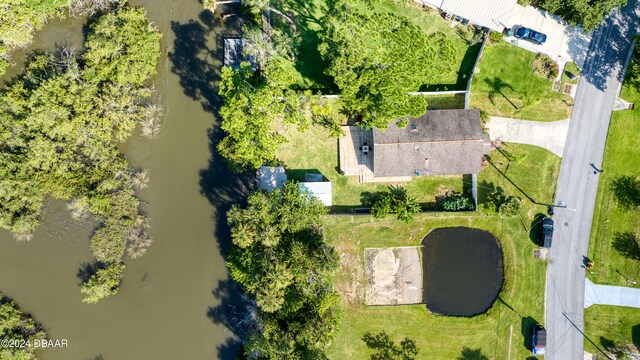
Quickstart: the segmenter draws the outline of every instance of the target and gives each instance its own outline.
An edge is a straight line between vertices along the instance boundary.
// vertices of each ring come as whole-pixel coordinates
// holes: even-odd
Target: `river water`
[[[230,289],[222,254],[229,241],[223,215],[232,202],[241,201],[246,193],[245,180],[229,173],[225,164],[211,152],[217,136],[215,110],[217,103],[215,94],[221,66],[223,37],[237,35],[241,18],[234,16],[224,20],[205,11],[197,0],[148,0],[129,3],[147,8],[149,18],[158,26],[163,35],[159,74],[154,79],[158,100],[167,107],[164,127],[158,140],[150,141],[135,135],[122,148],[132,166],[150,168],[151,181],[149,187],[141,192],[146,211],[151,218],[154,244],[143,258],[128,261],[120,293],[95,305],[82,304],[78,269],[92,261],[88,241],[95,222],[79,223],[72,221],[63,201],[47,200],[43,223],[30,243],[17,243],[8,232],[0,231],[0,290],[13,299],[43,325],[50,339],[66,339],[69,347],[62,349],[40,349],[38,359],[49,360],[103,359],[108,360],[147,359],[193,359],[232,358],[237,346],[227,318],[235,292]],[[51,48],[57,43],[81,44],[83,37],[83,19],[52,20],[46,28],[38,33],[32,49]],[[21,71],[20,53],[16,55],[17,64],[1,79],[5,81]]]

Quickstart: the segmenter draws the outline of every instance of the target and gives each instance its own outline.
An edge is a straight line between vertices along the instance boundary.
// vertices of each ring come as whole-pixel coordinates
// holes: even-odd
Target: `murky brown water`
[[[92,260],[88,242],[94,223],[73,223],[62,201],[48,201],[44,215],[45,221],[30,243],[17,244],[8,232],[0,231],[0,291],[11,297],[45,327],[50,339],[68,339],[69,347],[65,349],[44,349],[38,352],[40,360],[102,359],[107,360],[148,359],[195,359],[232,358],[234,345],[229,339],[233,334],[225,325],[224,313],[228,306],[227,274],[221,252],[229,238],[221,216],[232,202],[242,198],[245,191],[244,182],[228,172],[225,165],[217,158],[212,159],[210,130],[215,123],[215,82],[219,75],[222,36],[237,33],[239,18],[233,17],[224,22],[205,13],[197,0],[148,0],[130,2],[134,5],[142,5],[163,34],[163,54],[155,82],[159,98],[168,111],[160,138],[151,142],[136,135],[122,147],[132,166],[150,168],[151,184],[140,195],[148,204],[145,209],[152,219],[152,235],[156,242],[142,259],[127,262],[124,281],[118,294],[95,305],[82,304],[77,272],[80,266]],[[81,43],[83,21],[75,20],[51,21],[47,28],[39,33],[33,48],[50,48],[56,43]],[[19,60],[4,79],[19,73],[21,65]]]

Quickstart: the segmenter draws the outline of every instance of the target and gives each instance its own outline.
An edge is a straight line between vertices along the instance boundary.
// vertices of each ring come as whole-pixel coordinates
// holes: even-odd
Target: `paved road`
[[[626,60],[629,51],[631,34],[638,32],[640,0],[629,0],[628,5],[620,11],[613,14],[595,31],[583,70],[583,75],[577,92],[556,193],[556,202],[563,201],[568,205],[565,209],[556,208],[554,237],[548,265],[546,291],[547,359],[556,360],[573,360],[583,359],[584,339],[582,334],[585,281],[585,270],[582,266],[584,257],[587,253],[599,175],[593,173],[592,162],[597,168],[601,166],[608,128],[614,101],[620,86],[622,67]]]
[[[544,148],[552,152],[558,156],[562,157],[569,126],[569,119],[556,121],[545,122],[524,120],[491,116],[487,124],[491,141],[496,141],[509,142],[532,145]]]

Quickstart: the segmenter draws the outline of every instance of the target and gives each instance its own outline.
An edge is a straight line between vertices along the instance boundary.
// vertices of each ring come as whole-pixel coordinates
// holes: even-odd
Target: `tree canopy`
[[[338,1],[323,20],[323,32],[319,49],[323,57],[331,63],[326,73],[333,77],[341,92],[340,102],[344,110],[351,116],[361,118],[361,125],[368,127],[386,128],[391,121],[406,116],[420,116],[426,109],[426,100],[420,96],[412,96],[407,93],[418,91],[421,85],[430,83],[436,74],[450,70],[455,58],[455,50],[450,40],[442,33],[427,34],[417,25],[405,16],[392,13],[359,10],[352,2]]]
[[[0,347],[0,359],[7,360],[32,360],[36,358],[33,343],[36,339],[41,340],[47,337],[45,333],[34,321],[31,317],[22,313],[15,303],[7,298],[0,292],[0,339],[31,341],[31,347],[14,347],[4,346]]]
[[[258,325],[245,346],[246,354],[253,358],[270,359],[322,359],[323,351],[335,336],[339,319],[339,297],[332,287],[331,277],[337,265],[337,256],[332,248],[324,243],[321,216],[326,210],[319,200],[302,190],[296,182],[288,182],[282,191],[276,189],[271,193],[258,191],[251,194],[246,209],[235,205],[228,214],[233,242],[227,261],[232,278],[242,285],[246,292],[255,302],[258,308]]]
[[[227,67],[222,68],[222,77],[219,93],[224,101],[219,111],[222,120],[221,127],[227,134],[217,147],[220,154],[227,159],[234,170],[255,169],[267,163],[274,162],[277,149],[285,140],[282,128],[288,125],[295,124],[303,128],[307,126],[308,121],[302,109],[308,94],[300,94],[288,88],[292,81],[292,74],[286,70],[281,59],[275,58],[266,63],[265,67],[254,73],[249,62],[243,62],[237,71]]]
[[[44,0],[40,1],[26,0],[3,0],[0,4],[0,76],[4,73],[6,69],[10,64],[11,58],[11,54],[17,50],[25,47],[32,43],[35,32],[40,29],[45,25],[48,18],[61,15],[63,7],[68,5],[69,0]]]
[[[581,25],[585,30],[590,31],[596,28],[613,9],[625,5],[628,0],[533,0],[529,2],[535,6],[543,9],[551,13],[562,17],[569,23],[573,25]]]
[[[87,36],[87,49],[80,62],[71,50],[35,54],[28,64],[23,75],[0,93],[0,226],[13,232],[19,240],[28,240],[40,221],[39,216],[45,196],[73,201],[69,204],[75,214],[92,213],[101,221],[91,238],[91,248],[95,258],[109,269],[117,268],[127,249],[150,243],[146,229],[148,223],[139,209],[139,201],[133,189],[132,171],[115,145],[128,139],[136,125],[143,119],[145,108],[141,99],[150,95],[150,90],[141,85],[154,71],[159,54],[159,32],[148,22],[142,9],[123,7],[98,19]],[[108,57],[100,56],[105,49],[94,44],[101,42],[119,44],[124,48],[117,56]],[[84,287],[103,285],[108,277],[96,274]],[[93,66],[111,69],[105,73],[97,71]],[[118,287],[108,283],[112,294]],[[125,34],[131,28],[145,29]]]

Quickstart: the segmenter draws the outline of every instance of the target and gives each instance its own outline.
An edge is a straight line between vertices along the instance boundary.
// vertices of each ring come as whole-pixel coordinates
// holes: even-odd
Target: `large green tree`
[[[146,229],[148,223],[140,211],[139,201],[133,189],[132,172],[123,156],[117,148],[117,143],[127,140],[135,126],[142,120],[145,109],[140,100],[151,93],[142,84],[153,73],[159,54],[159,32],[146,18],[143,9],[121,7],[116,11],[98,19],[87,36],[87,49],[83,56],[84,62],[78,61],[71,52],[41,53],[32,58],[22,76],[0,93],[0,227],[13,231],[19,240],[28,240],[39,223],[39,216],[45,197],[72,200],[69,205],[75,215],[92,212],[101,222],[91,237],[91,249],[97,261],[107,265],[107,269],[118,268],[127,249],[135,249],[136,254],[150,242]],[[96,275],[86,287],[90,289],[101,287],[110,291],[84,291],[92,301],[115,292],[120,276],[105,276],[104,272]],[[97,45],[101,43],[120,44],[123,50],[111,57],[102,56],[103,48]],[[136,29],[127,34],[125,29]]]
[[[296,124],[305,129],[308,121],[303,111],[303,105],[308,94],[300,94],[287,88],[293,81],[291,72],[285,69],[282,59],[276,58],[271,60],[258,72],[253,71],[250,64],[244,61],[237,71],[227,67],[222,68],[222,78],[219,93],[225,101],[219,111],[222,120],[221,128],[227,133],[216,149],[226,158],[233,169],[238,170],[255,169],[266,163],[274,162],[277,149],[285,141],[284,132],[286,125]]]
[[[449,39],[442,33],[427,34],[417,25],[405,16],[391,13],[361,10],[361,6],[352,2],[337,1],[323,21],[322,43],[319,48],[321,55],[331,63],[326,73],[333,77],[341,92],[340,102],[344,110],[351,116],[361,118],[361,125],[368,127],[386,128],[392,120],[406,116],[420,116],[426,109],[426,100],[420,96],[412,96],[407,93],[418,91],[421,85],[430,83],[436,74],[450,70],[455,60],[455,50]]]
[[[0,76],[5,72],[6,68],[10,65],[12,53],[31,44],[33,40],[35,32],[43,27],[49,18],[62,15],[64,7],[68,5],[69,0],[4,0],[0,2]]]
[[[259,325],[245,346],[246,354],[265,359],[319,359],[335,335],[339,319],[339,297],[332,287],[332,275],[337,265],[337,257],[332,248],[325,244],[322,231],[321,215],[326,212],[319,200],[302,190],[296,182],[288,182],[282,191],[276,189],[271,193],[258,191],[251,194],[246,209],[235,205],[230,211],[228,216],[233,242],[227,261],[231,275],[255,301],[258,307],[258,317]]]
[[[21,346],[4,346],[0,347],[0,359],[7,360],[32,360],[36,358],[35,353],[35,349],[32,341],[44,339],[46,336],[45,332],[37,325],[31,317],[21,312],[15,303],[7,298],[0,292],[0,340],[27,341],[31,342],[31,346],[19,347]]]

